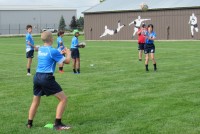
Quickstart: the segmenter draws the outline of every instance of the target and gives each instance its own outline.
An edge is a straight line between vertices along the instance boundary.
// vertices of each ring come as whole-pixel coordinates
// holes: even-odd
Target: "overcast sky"
[[[99,4],[99,0],[0,0],[0,5],[29,5],[52,5],[56,7],[64,7],[68,8],[77,9],[77,15],[79,18],[80,14],[82,16],[81,12],[85,11],[86,10],[95,5]]]

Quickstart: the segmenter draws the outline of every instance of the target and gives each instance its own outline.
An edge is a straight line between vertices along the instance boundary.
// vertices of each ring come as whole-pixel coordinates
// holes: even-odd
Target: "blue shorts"
[[[71,51],[71,55],[72,59],[80,58],[80,56],[79,49],[72,48],[70,49]]]
[[[45,95],[48,96],[53,95],[62,91],[62,90],[60,86],[55,80],[55,78],[52,73],[37,73],[34,75],[33,82],[34,83],[33,90],[33,94],[36,96],[41,96]]]
[[[145,44],[144,47],[144,53],[146,54],[151,53],[155,53],[155,45],[153,44]]]

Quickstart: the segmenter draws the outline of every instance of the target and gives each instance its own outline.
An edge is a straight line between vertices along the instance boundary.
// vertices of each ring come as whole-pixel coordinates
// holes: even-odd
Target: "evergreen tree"
[[[59,24],[59,26],[58,30],[61,31],[59,30],[65,31],[65,27],[66,27],[65,21],[63,16],[61,16]]]
[[[71,21],[70,25],[69,25],[71,29],[76,29],[77,27],[77,23],[76,18],[77,17],[73,16]]]
[[[77,25],[80,30],[83,30],[84,24],[84,17],[80,17],[77,21]]]

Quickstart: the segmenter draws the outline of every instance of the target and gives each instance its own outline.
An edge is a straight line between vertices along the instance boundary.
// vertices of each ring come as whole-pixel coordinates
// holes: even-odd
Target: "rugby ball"
[[[85,42],[81,42],[80,44],[79,42],[80,48],[84,48],[86,45],[86,43]]]
[[[142,3],[140,6],[141,10],[143,11],[147,11],[148,9],[148,5],[146,3]]]

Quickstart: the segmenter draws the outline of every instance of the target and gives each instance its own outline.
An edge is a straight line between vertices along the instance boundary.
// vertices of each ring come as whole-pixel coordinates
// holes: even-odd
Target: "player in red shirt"
[[[139,61],[142,61],[142,54],[144,50],[145,38],[146,30],[147,32],[146,25],[143,23],[141,27],[139,28],[137,32],[138,38],[138,43],[139,57]]]

